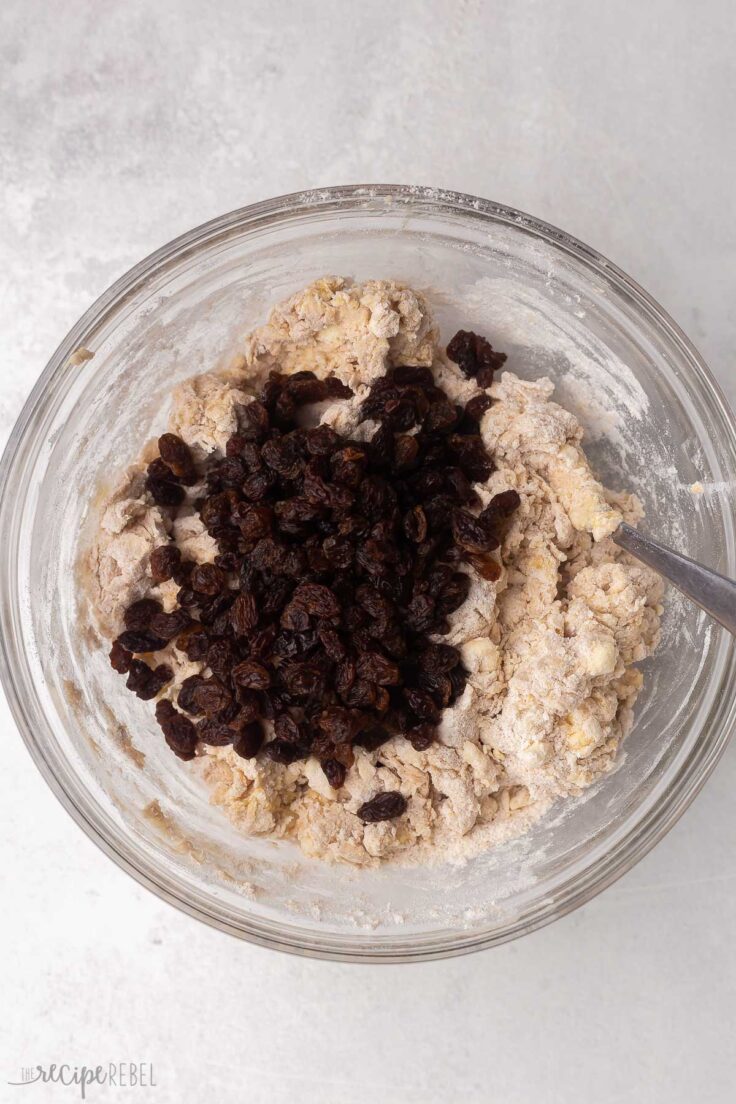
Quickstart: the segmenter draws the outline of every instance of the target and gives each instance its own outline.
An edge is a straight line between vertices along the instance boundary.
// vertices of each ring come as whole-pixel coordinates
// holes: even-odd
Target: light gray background
[[[405,0],[270,2],[6,0],[0,11],[0,220],[0,428],[5,438],[36,376],[60,338],[92,300],[130,265],[171,237],[226,210],[278,193],[333,183],[388,181],[446,186],[505,201],[560,225],[612,257],[667,307],[698,345],[734,401],[734,377],[736,28],[732,3],[648,2]],[[732,747],[698,801],[656,851],[603,896],[554,926],[506,947],[469,958],[417,967],[359,967],[298,960],[240,944],[174,912],[120,873],[75,827],[37,775],[3,706],[0,808],[3,855],[0,1100],[72,1100],[74,1089],[8,1088],[23,1064],[152,1060],[158,1089],[92,1092],[91,1099],[264,1104],[451,1102],[719,1102],[732,1100],[736,974],[736,746]]]

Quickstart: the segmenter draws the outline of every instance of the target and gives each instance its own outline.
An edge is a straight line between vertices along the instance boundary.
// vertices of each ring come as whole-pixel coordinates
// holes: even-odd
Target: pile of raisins
[[[212,457],[198,475],[187,445],[172,433],[159,438],[160,456],[149,465],[146,486],[153,501],[175,513],[184,501],[186,488],[204,480],[205,492],[193,505],[219,550],[212,564],[187,562],[173,543],[156,548],[149,563],[152,585],[173,579],[178,586],[177,607],[167,614],[152,597],[137,601],[124,612],[125,627],[110,651],[113,668],[128,675],[127,686],[145,701],[157,696],[173,674],[165,663],[152,668],[137,654],[157,652],[171,641],[210,672],[185,679],[175,701],[159,700],[155,713],[168,744],[181,759],[193,758],[197,744],[229,745],[244,758],[261,754],[282,765],[316,755],[331,786],[340,788],[353,761],[355,745],[374,750],[399,733],[422,751],[434,741],[442,713],[462,692],[467,678],[457,649],[435,639],[449,632],[449,616],[463,604],[471,582],[465,566],[495,580],[501,572],[495,557],[503,524],[520,503],[515,490],[497,494],[482,511],[473,483],[486,480],[494,468],[479,433],[479,422],[492,400],[482,389],[463,407],[453,404],[426,367],[401,366],[374,382],[361,407],[361,420],[377,423],[368,442],[343,438],[326,423],[310,429],[299,425],[300,406],[353,394],[342,382],[303,371],[286,376],[272,371],[258,399],[239,409],[239,431],[228,440],[224,458]],[[487,387],[503,358],[481,337],[461,330],[447,349],[465,373]],[[358,810],[364,822],[389,819],[403,813],[406,803],[399,793],[383,793]],[[263,721],[273,723],[267,741]]]

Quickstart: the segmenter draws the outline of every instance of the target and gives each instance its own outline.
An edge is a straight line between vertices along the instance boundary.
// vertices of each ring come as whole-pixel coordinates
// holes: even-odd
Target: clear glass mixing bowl
[[[274,302],[324,273],[395,278],[428,291],[446,339],[459,326],[479,329],[510,354],[507,367],[525,376],[549,374],[588,428],[588,454],[608,484],[637,490],[647,506],[649,532],[727,574],[736,575],[733,508],[736,444],[734,421],[704,363],[676,325],[633,281],[584,244],[524,214],[481,199],[421,187],[341,187],[278,198],[221,217],[170,243],[127,273],[88,310],[55,352],[21,414],[2,462],[0,521],[1,655],[4,686],[20,730],[41,772],[77,822],[119,865],[170,903],[228,932],[269,946],[311,955],[355,960],[408,961],[457,954],[508,940],[554,919],[583,903],[631,867],[670,828],[701,787],[723,751],[734,722],[734,643],[690,605],[669,594],[661,649],[645,666],[645,686],[619,768],[579,801],[555,808],[527,835],[462,865],[360,870],[308,861],[291,846],[239,836],[160,741],[150,707],[127,693],[85,631],[84,599],[75,583],[76,559],[95,522],[101,489],[165,423],[169,393],[177,381],[221,362]],[[72,364],[69,356],[81,345],[95,352],[94,359]],[[706,490],[697,496],[688,489],[697,480]]]

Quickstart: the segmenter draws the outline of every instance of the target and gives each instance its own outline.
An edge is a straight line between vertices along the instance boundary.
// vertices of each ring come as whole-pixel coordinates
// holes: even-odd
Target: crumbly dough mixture
[[[527,383],[506,371],[490,390],[494,402],[480,428],[497,467],[486,485],[475,485],[484,504],[497,492],[514,487],[522,498],[502,545],[504,572],[496,584],[473,575],[469,598],[453,616],[450,642],[460,647],[469,678],[463,695],[443,716],[439,742],[420,753],[400,736],[372,753],[359,748],[343,788],[333,791],[315,759],[283,767],[264,758],[246,761],[228,748],[203,747],[191,765],[172,762],[172,769],[198,769],[215,801],[244,832],[293,839],[311,856],[365,865],[392,857],[414,862],[468,856],[528,827],[556,798],[576,795],[613,767],[619,747],[632,725],[633,707],[643,679],[635,665],[657,647],[663,585],[657,576],[625,555],[609,538],[622,518],[636,522],[642,511],[635,496],[607,491],[594,478],[581,447],[582,429],[574,416],[551,400],[553,385],[546,378]],[[391,280],[353,284],[333,276],[321,279],[273,310],[268,322],[246,338],[242,357],[228,371],[196,377],[175,390],[169,428],[190,444],[196,458],[222,448],[238,424],[238,407],[250,401],[270,369],[336,374],[355,391],[354,398],[326,404],[318,411],[320,420],[356,437],[371,436],[373,423],[357,424],[358,410],[370,382],[395,364],[431,365],[448,395],[464,402],[477,390],[445,356],[425,298]],[[171,521],[143,492],[145,455],[108,499],[88,568],[99,629],[108,637],[120,632],[120,610],[149,592],[171,610],[176,589],[172,581],[152,589],[146,579],[149,552],[171,536],[187,558],[207,563],[217,548],[193,512]],[[408,800],[407,812],[397,820],[364,825],[354,811],[381,790],[400,790]],[[155,658],[173,665],[177,677],[165,690],[172,698],[183,679],[203,669],[171,646]]]

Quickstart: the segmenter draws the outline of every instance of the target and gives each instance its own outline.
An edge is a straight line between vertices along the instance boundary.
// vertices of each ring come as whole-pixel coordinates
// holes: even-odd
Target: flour
[[[630,729],[641,678],[634,665],[657,646],[662,588],[657,576],[629,559],[609,538],[623,517],[635,523],[642,511],[634,496],[606,491],[593,476],[581,447],[582,431],[576,415],[552,400],[552,385],[545,378],[526,383],[508,371],[492,386],[493,405],[483,418],[481,432],[498,465],[486,484],[476,487],[483,501],[512,487],[522,499],[502,542],[503,575],[495,584],[472,574],[468,600],[451,618],[449,640],[460,648],[469,677],[462,697],[443,716],[438,743],[419,753],[401,736],[371,753],[361,747],[340,791],[331,789],[315,759],[284,766],[265,759],[243,760],[229,748],[202,747],[191,767],[204,778],[213,799],[244,832],[296,840],[308,855],[369,866],[387,859],[413,863],[469,857],[527,829],[559,796],[573,797],[614,766],[619,746]],[[270,369],[336,374],[354,390],[355,398],[326,405],[319,417],[342,433],[360,435],[371,429],[358,423],[360,405],[371,381],[399,362],[432,366],[439,383],[455,401],[464,402],[477,390],[441,352],[437,330],[424,296],[387,280],[358,285],[328,276],[274,309],[267,323],[245,338],[242,358],[226,372],[196,377],[177,390],[169,423],[200,459],[223,446],[237,427],[238,411]],[[108,637],[119,631],[120,609],[135,598],[151,592],[170,610],[176,597],[171,582],[154,589],[146,580],[151,549],[171,539],[197,562],[209,562],[217,551],[194,511],[184,510],[173,523],[147,498],[141,464],[131,469],[109,499],[89,565],[89,586],[101,629]],[[398,820],[364,825],[355,811],[382,790],[398,790],[408,799],[407,812]],[[177,676],[168,693],[201,667],[170,646],[155,657],[172,665]],[[504,304],[497,302],[485,328],[500,347]],[[202,490],[190,488],[189,502]]]

